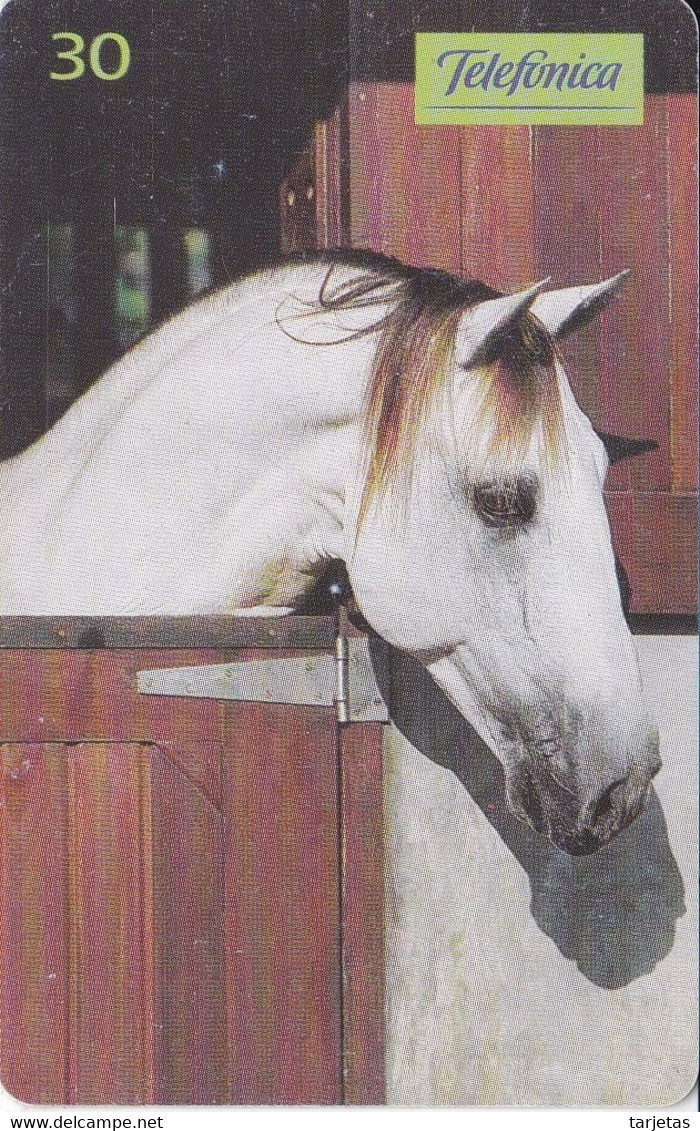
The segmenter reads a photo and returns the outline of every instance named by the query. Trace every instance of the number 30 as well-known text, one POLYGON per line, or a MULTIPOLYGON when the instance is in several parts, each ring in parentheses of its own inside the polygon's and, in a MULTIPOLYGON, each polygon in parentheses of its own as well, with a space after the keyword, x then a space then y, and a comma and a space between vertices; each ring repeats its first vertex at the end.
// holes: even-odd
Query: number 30
MULTIPOLYGON (((91 42, 88 55, 90 68, 97 78, 106 81, 115 81, 124 77, 129 69, 131 58, 130 46, 125 37, 118 33, 108 32, 99 35, 91 42), (116 70, 106 71, 102 65, 102 49, 104 44, 110 41, 116 45, 119 52, 119 62, 116 70)), ((86 45, 81 35, 71 32, 60 32, 52 35, 53 41, 67 40, 71 45, 69 50, 57 51, 56 58, 72 63, 72 69, 58 72, 51 72, 50 77, 55 80, 66 81, 79 78, 85 73, 86 63, 82 55, 86 45)))

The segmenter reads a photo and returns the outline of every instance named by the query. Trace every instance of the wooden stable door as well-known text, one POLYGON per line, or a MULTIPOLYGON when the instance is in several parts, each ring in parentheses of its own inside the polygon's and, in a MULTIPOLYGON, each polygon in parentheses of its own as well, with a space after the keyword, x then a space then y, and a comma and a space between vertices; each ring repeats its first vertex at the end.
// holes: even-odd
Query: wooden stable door
MULTIPOLYGON (((611 469, 605 490, 616 552, 631 578, 631 611, 638 614, 689 615, 697 610, 697 254, 695 200, 698 180, 693 159, 698 101, 693 93, 646 94, 642 127, 416 126, 413 82, 351 82, 346 104, 317 128, 313 142, 289 173, 280 194, 283 248, 343 245, 371 249, 420 266, 442 268, 459 275, 479 278, 508 292, 550 275, 555 287, 598 281, 629 267, 633 275, 617 302, 583 332, 567 339, 561 346, 575 394, 596 427, 621 436, 655 440, 657 449, 611 469)), ((355 65, 361 67, 362 44, 356 44, 355 65)), ((370 37, 371 50, 382 50, 382 40, 370 37)), ((464 20, 455 12, 454 27, 464 20)))
POLYGON ((141 670, 229 663, 252 658, 333 656, 337 630, 333 617, 295 618, 283 621, 191 618, 172 620, 5 620, 0 622, 2 802, 1 873, 1 1075, 3 1086, 23 1101, 49 1103, 374 1103, 382 1101, 382 954, 381 727, 376 723, 337 724, 334 707, 139 695, 136 681, 141 670))

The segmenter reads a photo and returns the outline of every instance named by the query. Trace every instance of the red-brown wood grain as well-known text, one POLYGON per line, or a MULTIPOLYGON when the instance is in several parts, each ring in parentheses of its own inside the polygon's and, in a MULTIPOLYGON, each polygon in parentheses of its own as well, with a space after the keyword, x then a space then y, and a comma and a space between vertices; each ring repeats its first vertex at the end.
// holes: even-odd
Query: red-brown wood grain
POLYGON ((697 490, 698 391, 697 386, 698 361, 697 283, 697 97, 689 94, 668 95, 668 126, 669 228, 671 271, 670 313, 671 317, 671 403, 672 425, 671 450, 674 491, 697 490))
POLYGON ((459 272, 461 268, 461 165, 459 139, 451 127, 420 129, 413 124, 413 87, 409 84, 360 84, 351 84, 349 96, 349 231, 352 246, 368 248, 396 256, 407 262, 425 264, 459 272))
MULTIPOLYGON (((553 285, 560 286, 598 281, 601 277, 601 236, 599 179, 597 173, 599 143, 597 127, 533 128, 533 190, 534 194, 536 275, 543 278, 551 276, 553 285)), ((599 415, 600 341, 596 323, 589 330, 569 337, 560 345, 572 387, 582 408, 597 422, 599 415)))
POLYGON ((66 1103, 70 1097, 68 1068, 70 967, 67 913, 68 870, 67 865, 67 787, 64 749, 60 746, 43 747, 33 743, 2 743, 2 777, 0 837, 0 1075, 6 1090, 25 1103, 66 1103))
POLYGON ((223 1004, 221 819, 210 803, 154 744, 86 743, 4 744, 3 913, 3 1081, 17 1096, 31 1102, 117 1103, 224 1102, 225 1030, 223 1004))
POLYGON ((494 127, 447 127, 452 147, 461 151, 462 171, 461 205, 462 225, 461 234, 463 273, 481 279, 499 289, 516 289, 532 282, 534 273, 533 192, 530 131, 528 127, 516 127, 505 130, 494 127))
POLYGON ((303 707, 292 712, 285 706, 240 703, 229 714, 224 773, 225 855, 225 938, 230 961, 227 982, 230 1102, 247 1104, 338 1103, 341 1099, 341 1009, 338 779, 334 719, 330 709, 303 707))
MULTIPOLYGON (((142 622, 140 648, 76 648, 78 636, 138 640, 139 626, 98 620, 76 628, 70 619, 57 626, 37 620, 25 627, 15 621, 0 624, 0 639, 25 640, 24 649, 0 647, 0 690, 5 708, 0 726, 3 755, 1 1018, 2 1081, 16 1094, 28 1101, 100 1103, 341 1102, 345 1061, 350 1102, 376 1102, 382 1091, 381 771, 378 728, 361 726, 342 738, 345 803, 342 809, 337 729, 333 709, 231 703, 136 695, 136 673, 146 668, 222 662, 252 654, 269 659, 290 651, 146 647, 150 638, 191 636, 193 626, 142 622), (44 647, 59 633, 65 648, 44 647), (343 990, 342 955, 348 984, 343 990)), ((313 640, 313 626, 289 625, 289 641, 313 640)), ((316 638, 323 649, 333 639, 323 618, 317 618, 316 638)), ((266 639, 259 621, 250 630, 250 641, 266 639)))
POLYGON ((644 126, 599 130, 599 159, 594 170, 601 199, 601 278, 609 277, 625 267, 633 272, 619 299, 612 303, 600 321, 599 426, 609 432, 657 440, 659 449, 642 459, 623 462, 610 471, 609 489, 670 490, 670 339, 669 294, 667 96, 646 95, 644 126))
POLYGON ((383 841, 383 728, 377 724, 344 727, 339 735, 342 825, 341 853, 343 1006, 343 1097, 347 1104, 381 1104, 385 1101, 384 1078, 384 864, 383 841))
MULTIPOLYGON (((155 1101, 162 1104, 208 1104, 228 1102, 227 1038, 225 1005, 228 962, 224 944, 224 823, 222 813, 172 759, 166 748, 151 748, 150 777, 152 839, 155 1059, 155 1101)), ((201 748, 187 752, 186 765, 193 764, 201 748)))
POLYGON ((657 492, 613 492, 606 496, 615 547, 628 573, 632 591, 631 612, 644 614, 651 608, 658 614, 694 614, 697 609, 697 498, 691 495, 674 495, 657 492))
POLYGON ((220 739, 224 705, 218 701, 136 695, 136 672, 150 668, 226 662, 234 653, 230 650, 199 649, 126 651, 107 649, 96 651, 53 649, 3 649, 0 676, 0 692, 7 690, 3 700, 2 734, 7 740, 54 741, 110 740, 167 743, 172 759, 181 762, 183 770, 215 802, 220 794, 220 769, 217 743, 220 739))
POLYGON ((346 177, 344 163, 348 159, 346 150, 347 106, 341 105, 332 116, 317 125, 314 137, 316 178, 316 220, 317 246, 325 248, 340 247, 346 243, 346 220, 343 197, 346 177))
POLYGON ((68 888, 70 991, 69 1098, 72 1103, 149 1103, 155 1100, 154 1056, 151 833, 144 793, 150 769, 147 750, 140 744, 112 743, 84 743, 64 747, 67 767, 69 805, 67 862, 68 888))

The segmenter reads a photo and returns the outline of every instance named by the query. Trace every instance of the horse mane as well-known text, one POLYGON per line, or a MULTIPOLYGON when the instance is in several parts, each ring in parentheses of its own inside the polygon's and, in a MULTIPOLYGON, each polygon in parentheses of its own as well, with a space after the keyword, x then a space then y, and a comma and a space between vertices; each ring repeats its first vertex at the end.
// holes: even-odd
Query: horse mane
MULTIPOLYGON (((449 387, 448 377, 453 369, 456 335, 461 318, 468 307, 503 294, 480 281, 460 278, 440 269, 410 267, 388 256, 362 250, 342 249, 297 255, 287 262, 329 264, 317 298, 300 316, 390 305, 390 309, 361 328, 343 335, 342 343, 376 333, 379 337, 366 397, 364 424, 366 471, 360 522, 372 503, 390 487, 409 483, 416 447, 436 401, 449 387), (357 274, 333 285, 334 270, 340 266, 357 268, 357 274)), ((497 347, 472 370, 477 383, 477 437, 469 437, 467 465, 487 465, 490 479, 506 479, 516 475, 537 430, 541 440, 541 454, 546 472, 552 472, 561 462, 564 451, 563 414, 555 368, 556 351, 550 334, 534 315, 526 311, 500 335, 497 347)))

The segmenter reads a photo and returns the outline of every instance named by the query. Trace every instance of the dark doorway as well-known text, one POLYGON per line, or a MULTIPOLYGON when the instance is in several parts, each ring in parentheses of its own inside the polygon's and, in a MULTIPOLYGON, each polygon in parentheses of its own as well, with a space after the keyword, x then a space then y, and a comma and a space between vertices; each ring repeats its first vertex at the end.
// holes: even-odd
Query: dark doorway
MULTIPOLYGON (((138 0, 33 0, 12 0, 0 17, 0 318, 0 456, 10 456, 34 440, 133 341, 205 289, 222 284, 273 256, 279 247, 278 187, 308 138, 313 124, 331 111, 345 85, 346 37, 342 4, 276 0, 257 5, 244 0, 160 0, 145 6, 138 0), (76 42, 52 37, 68 31, 85 42, 84 61, 95 38, 110 33, 125 38, 131 51, 128 71, 118 80, 100 78, 86 62, 84 74, 73 80, 53 80, 50 75, 78 65, 55 57, 76 42)), ((97 67, 112 75, 120 68, 119 43, 112 38, 103 42, 97 67)))

